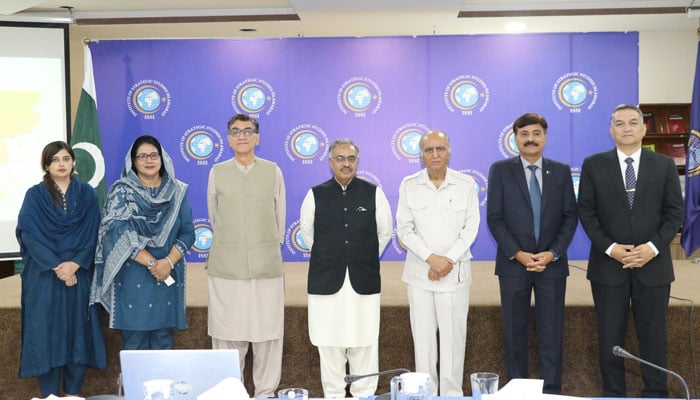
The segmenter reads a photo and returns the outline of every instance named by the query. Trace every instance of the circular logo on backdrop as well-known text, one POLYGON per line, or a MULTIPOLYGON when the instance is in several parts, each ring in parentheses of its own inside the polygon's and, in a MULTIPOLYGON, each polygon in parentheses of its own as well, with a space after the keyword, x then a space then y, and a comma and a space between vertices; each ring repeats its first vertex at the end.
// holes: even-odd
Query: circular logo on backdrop
POLYGON ((474 111, 482 112, 488 105, 490 97, 489 89, 486 83, 480 78, 474 75, 460 75, 449 82, 444 91, 444 101, 447 108, 452 112, 460 112, 460 114, 465 116, 472 115, 474 111))
POLYGON ((285 245, 288 250, 292 255, 301 254, 305 258, 310 257, 310 248, 304 241, 301 234, 300 227, 300 221, 296 220, 291 224, 287 228, 285 236, 285 245))
POLYGON ((487 185, 488 181, 485 175, 481 172, 477 170, 471 169, 461 169, 460 172, 472 178, 474 182, 475 188, 478 195, 479 205, 483 207, 486 203, 487 199, 487 185))
POLYGON ((571 170, 571 174, 573 187, 575 194, 576 199, 578 199, 579 189, 580 178, 581 172, 580 168, 576 167, 572 167, 571 170))
POLYGON ((274 109, 276 104, 276 93, 270 84, 265 80, 258 78, 249 78, 237 84, 233 90, 231 99, 233 108, 237 113, 247 114, 254 118, 259 118, 261 114, 270 115, 274 109))
POLYGON ((407 159, 409 163, 420 163, 420 138, 430 130, 426 125, 419 123, 412 122, 403 125, 396 130, 392 136, 391 144, 392 152, 397 160, 407 159))
POLYGON ((372 79, 365 77, 354 77, 342 83, 338 90, 337 95, 337 99, 338 105, 343 114, 350 114, 357 118, 363 118, 367 116, 367 113, 376 114, 382 103, 382 93, 380 88, 372 79))
POLYGON ((397 232, 396 228, 394 228, 391 240, 391 245, 399 256, 403 256, 407 251, 406 247, 404 245, 398 238, 397 232))
POLYGON ((285 151, 288 157, 292 161, 300 160, 302 164, 312 164, 316 161, 323 161, 326 157, 326 149, 328 145, 328 138, 325 132, 317 126, 312 124, 301 124, 292 129, 286 136, 285 141, 285 151))
POLYGON ((690 133, 688 141, 686 173, 686 177, 692 177, 700 174, 700 132, 693 130, 690 133))
POLYGON ((579 113, 583 109, 591 110, 597 102, 598 90, 596 83, 591 77, 584 73, 578 72, 570 72, 558 78, 554 84, 552 90, 552 99, 557 109, 562 110, 566 108, 572 113, 579 113))
POLYGON ((369 171, 365 170, 359 170, 355 173, 357 177, 373 184, 379 187, 383 187, 381 181, 377 175, 369 171))
POLYGON ((194 226, 195 240, 191 249, 194 250, 198 258, 202 259, 206 259, 212 243, 213 235, 213 231, 208 219, 204 218, 194 219, 194 226))
POLYGON ((185 132, 180 139, 180 153, 183 159, 189 163, 193 163, 202 166, 206 166, 219 161, 223 154, 224 146, 224 141, 220 133, 212 127, 207 125, 196 125, 185 132))
POLYGON ((516 143, 515 138, 515 134, 513 130, 513 123, 510 123, 503 128, 499 134, 498 145, 500 153, 502 154, 504 158, 509 158, 514 156, 519 155, 519 150, 516 143))
POLYGON ((171 96, 169 91, 165 85, 156 80, 142 80, 132 86, 129 90, 127 96, 127 103, 130 113, 134 116, 143 116, 143 118, 153 120, 157 116, 165 116, 169 110, 171 102, 171 96))

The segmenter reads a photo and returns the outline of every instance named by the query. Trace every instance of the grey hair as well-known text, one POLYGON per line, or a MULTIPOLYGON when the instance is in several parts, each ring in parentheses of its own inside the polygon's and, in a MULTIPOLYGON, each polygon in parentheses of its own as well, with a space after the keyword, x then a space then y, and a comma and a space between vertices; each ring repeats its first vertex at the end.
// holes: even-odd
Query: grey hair
POLYGON ((615 114, 619 111, 624 110, 633 110, 639 115, 640 121, 643 121, 643 113, 639 107, 635 105, 631 104, 624 104, 624 103, 615 107, 610 117, 611 125, 613 125, 614 121, 615 114))
POLYGON ((358 156, 360 151, 358 146, 349 138, 342 138, 336 140, 332 142, 328 149, 328 154, 331 154, 335 148, 341 145, 350 145, 354 147, 357 151, 358 156))

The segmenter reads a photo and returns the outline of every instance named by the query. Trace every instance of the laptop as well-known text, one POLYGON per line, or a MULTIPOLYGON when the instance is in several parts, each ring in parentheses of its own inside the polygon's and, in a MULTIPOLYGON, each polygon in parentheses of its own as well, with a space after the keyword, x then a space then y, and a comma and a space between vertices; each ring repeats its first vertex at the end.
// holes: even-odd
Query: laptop
POLYGON ((231 377, 240 379, 240 363, 238 350, 121 350, 120 355, 122 378, 125 400, 156 400, 165 399, 178 400, 193 399, 225 379, 231 377))

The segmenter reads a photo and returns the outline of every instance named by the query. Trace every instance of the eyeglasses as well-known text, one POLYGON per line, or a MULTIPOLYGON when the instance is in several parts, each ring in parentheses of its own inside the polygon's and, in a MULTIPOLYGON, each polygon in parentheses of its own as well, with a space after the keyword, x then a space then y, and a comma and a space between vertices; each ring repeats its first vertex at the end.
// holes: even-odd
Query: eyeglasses
POLYGON ((236 137, 243 135, 243 136, 248 137, 258 132, 251 128, 239 129, 237 128, 233 128, 229 130, 229 135, 236 137))
POLYGON ((342 155, 339 155, 331 157, 335 162, 340 163, 348 162, 352 164, 356 163, 357 162, 359 158, 358 157, 353 155, 347 156, 342 155))
POLYGON ((444 146, 437 146, 435 147, 427 147, 422 150, 423 153, 426 154, 432 154, 435 152, 439 153, 441 154, 446 152, 447 150, 448 149, 444 146))
POLYGON ((150 158, 150 160, 155 161, 159 160, 160 156, 158 152, 153 152, 149 154, 143 153, 136 155, 136 159, 141 162, 145 162, 146 160, 150 158))

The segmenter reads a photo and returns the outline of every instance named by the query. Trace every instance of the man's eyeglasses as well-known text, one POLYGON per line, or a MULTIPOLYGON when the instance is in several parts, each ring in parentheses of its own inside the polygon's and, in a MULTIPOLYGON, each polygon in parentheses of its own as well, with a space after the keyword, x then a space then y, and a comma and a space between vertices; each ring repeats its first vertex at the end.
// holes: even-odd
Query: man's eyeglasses
POLYGON ((243 136, 248 137, 258 132, 251 128, 240 129, 236 128, 233 128, 229 130, 229 135, 236 137, 243 135, 243 136))
POLYGON ((358 157, 353 155, 347 156, 342 155, 339 155, 331 157, 335 162, 340 163, 348 162, 353 164, 358 161, 358 157))
POLYGON ((438 146, 436 147, 429 147, 423 148, 422 152, 425 154, 432 154, 435 152, 439 153, 441 154, 446 152, 447 150, 448 149, 444 146, 438 146))
POLYGON ((150 158, 150 160, 155 161, 159 160, 160 156, 158 152, 153 152, 149 154, 145 153, 141 153, 137 155, 136 154, 136 159, 141 162, 145 162, 146 160, 150 158))

